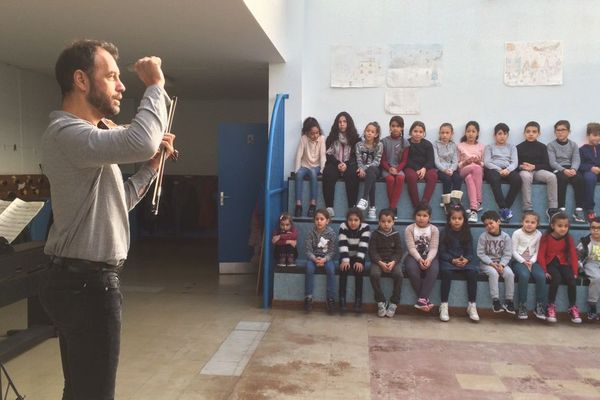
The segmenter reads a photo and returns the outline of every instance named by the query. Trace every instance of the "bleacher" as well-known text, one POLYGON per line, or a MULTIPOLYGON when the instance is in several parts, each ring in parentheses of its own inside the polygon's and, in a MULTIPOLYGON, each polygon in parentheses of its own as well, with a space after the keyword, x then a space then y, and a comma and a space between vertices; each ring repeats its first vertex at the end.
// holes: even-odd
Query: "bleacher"
MULTIPOLYGON (((313 225, 312 219, 305 216, 309 202, 309 183, 307 178, 304 183, 303 194, 304 217, 294 218, 294 223, 298 231, 298 244, 299 256, 296 267, 274 267, 272 306, 300 308, 304 297, 304 266, 306 262, 304 248, 304 238, 313 225)), ((548 228, 546 186, 542 184, 534 184, 532 197, 535 209, 541 216, 539 230, 543 232, 548 228)), ((337 233, 340 223, 344 221, 347 208, 344 181, 338 181, 336 185, 334 206, 335 214, 330 225, 337 233)), ((405 185, 398 207, 398 218, 394 228, 400 231, 404 239, 404 228, 413 222, 412 216, 413 208, 405 185)), ((449 308, 465 308, 467 304, 466 282, 460 280, 453 282, 449 300, 449 308)), ((431 200, 432 214, 432 222, 441 229, 445 223, 445 213, 439 205, 442 191, 441 183, 438 184, 431 200)), ((491 299, 486 275, 480 274, 477 295, 477 307, 481 310, 491 309, 491 299)), ((521 226, 521 211, 522 201, 519 194, 512 208, 514 216, 510 222, 502 224, 502 229, 510 234, 521 226)), ((325 300, 325 275, 322 269, 315 274, 314 300, 318 309, 325 300)), ((587 290, 588 280, 581 276, 577 281, 577 304, 581 311, 587 311, 587 290)), ((374 297, 367 272, 363 277, 363 302, 365 310, 375 310, 374 297)), ((408 279, 403 279, 400 306, 412 306, 416 300, 415 295, 408 279)), ((376 184, 376 198, 375 205, 378 211, 388 206, 385 182, 380 179, 376 184)), ((576 242, 590 232, 587 223, 571 223, 570 232, 576 242)), ((556 301, 557 311, 566 313, 568 306, 566 286, 562 285, 559 289, 556 301)), ((490 186, 484 182, 483 191, 483 208, 497 210, 490 186)), ((288 179, 287 208, 292 216, 295 205, 294 177, 288 179)), ((475 249, 479 235, 485 230, 480 221, 471 225, 475 249)), ((571 217, 574 208, 572 187, 568 186, 566 209, 571 217)), ((352 276, 348 279, 347 294, 348 303, 352 304, 354 297, 354 280, 352 276)), ((431 294, 431 301, 437 306, 440 302, 440 282, 438 281, 431 294)), ((530 280, 528 298, 528 308, 532 309, 535 301, 534 284, 530 280)), ((391 279, 385 277, 381 283, 386 296, 390 294, 392 288, 391 279)), ((324 208, 321 185, 319 181, 319 194, 317 198, 317 208, 324 208)), ((463 206, 468 207, 468 199, 465 186, 463 184, 463 206)), ((377 227, 377 220, 364 219, 374 231, 377 227)), ((504 289, 501 278, 500 292, 503 299, 504 289)), ((595 202, 600 203, 600 195, 597 190, 595 202)), ((419 192, 423 191, 425 183, 419 183, 419 192)), ((519 302, 515 288, 515 305, 519 302)), ((504 192, 508 191, 508 185, 503 185, 504 192)), ((362 195, 362 182, 358 194, 362 195)))

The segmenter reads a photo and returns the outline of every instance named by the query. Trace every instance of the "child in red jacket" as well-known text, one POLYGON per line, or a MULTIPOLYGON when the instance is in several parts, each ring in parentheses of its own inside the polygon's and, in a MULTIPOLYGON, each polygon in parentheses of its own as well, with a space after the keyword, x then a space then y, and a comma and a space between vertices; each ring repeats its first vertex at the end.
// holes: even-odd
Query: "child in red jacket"
POLYGON ((287 213, 282 213, 279 219, 279 229, 274 234, 272 238, 272 242, 274 246, 274 255, 277 266, 296 266, 295 262, 298 254, 296 246, 297 244, 297 231, 293 224, 292 217, 287 213))
POLYGON ((578 261, 575 243, 569 232, 569 218, 567 214, 560 212, 553 215, 548 229, 541 239, 538 254, 538 262, 545 272, 547 278, 550 279, 550 285, 548 297, 547 316, 547 322, 557 322, 555 301, 558 288, 561 283, 565 282, 568 288, 569 312, 572 322, 577 324, 581 323, 580 313, 576 305, 576 291, 575 280, 578 275, 578 261))

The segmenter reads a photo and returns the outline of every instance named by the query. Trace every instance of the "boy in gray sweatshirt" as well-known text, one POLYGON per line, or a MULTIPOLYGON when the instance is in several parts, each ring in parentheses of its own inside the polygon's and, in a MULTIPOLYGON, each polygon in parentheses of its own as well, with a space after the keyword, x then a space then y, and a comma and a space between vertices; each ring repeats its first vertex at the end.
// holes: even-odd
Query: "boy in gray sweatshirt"
POLYGON ((513 216, 511 209, 513 203, 521 187, 522 182, 518 170, 518 155, 516 147, 508 142, 509 128, 505 123, 498 123, 494 129, 494 137, 495 143, 487 145, 484 150, 484 174, 485 180, 490 184, 495 199, 498 205, 502 222, 508 222, 513 216), (508 194, 504 196, 501 187, 502 182, 508 183, 510 187, 508 194))
POLYGON ((557 179, 557 191, 558 207, 560 211, 566 212, 566 190, 569 183, 572 185, 575 197, 575 209, 573 215, 574 222, 586 222, 586 219, 583 208, 584 204, 584 178, 578 170, 581 162, 578 145, 568 138, 570 131, 570 123, 566 120, 558 120, 554 126, 556 140, 548 143, 547 147, 549 163, 557 179))
POLYGON ((514 287, 514 273, 508 265, 512 256, 512 244, 510 236, 505 232, 501 231, 500 226, 500 215, 495 211, 488 211, 483 214, 481 219, 485 227, 486 231, 481 234, 478 240, 477 249, 477 255, 480 260, 480 270, 488 276, 489 287, 493 305, 493 311, 497 313, 505 311, 511 314, 515 314, 513 301, 514 287), (501 303, 499 299, 499 286, 498 282, 500 274, 503 277, 505 285, 505 302, 501 303))

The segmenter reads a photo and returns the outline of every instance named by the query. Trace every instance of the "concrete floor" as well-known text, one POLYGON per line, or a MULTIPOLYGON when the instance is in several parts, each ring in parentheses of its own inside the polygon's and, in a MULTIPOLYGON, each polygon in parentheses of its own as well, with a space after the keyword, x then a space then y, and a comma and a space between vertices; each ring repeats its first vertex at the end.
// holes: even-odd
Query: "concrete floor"
MULTIPOLYGON (((442 323, 433 316, 398 315, 393 319, 381 319, 372 314, 332 316, 317 311, 307 315, 298 310, 263 310, 259 308, 260 298, 255 295, 255 276, 218 276, 215 241, 170 241, 148 240, 134 245, 123 277, 124 302, 122 351, 117 384, 117 398, 125 400, 169 399, 186 400, 211 399, 560 399, 600 399, 599 324, 574 325, 564 320, 551 326, 532 320, 484 319, 477 325, 456 314, 449 323, 442 323), (241 321, 270 323, 265 333, 253 334, 248 342, 248 331, 240 333, 241 321), (235 362, 241 375, 216 375, 224 372, 204 367, 231 364, 238 355, 244 360, 235 362)), ((9 362, 6 366, 21 393, 33 400, 59 399, 63 387, 57 339, 51 339, 9 362)), ((25 325, 25 302, 20 302, 0 309, 0 331, 25 325)))

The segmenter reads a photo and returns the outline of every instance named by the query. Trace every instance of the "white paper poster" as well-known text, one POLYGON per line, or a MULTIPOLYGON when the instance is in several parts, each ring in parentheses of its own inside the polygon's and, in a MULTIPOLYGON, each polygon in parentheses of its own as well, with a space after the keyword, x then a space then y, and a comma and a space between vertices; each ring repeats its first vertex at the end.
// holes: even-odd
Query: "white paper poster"
POLYGON ((561 41, 544 41, 542 42, 506 42, 505 47, 506 59, 504 77, 504 83, 509 86, 561 85, 563 80, 563 47, 561 41))
POLYGON ((368 47, 346 46, 332 46, 331 51, 331 87, 353 88, 364 87, 381 87, 384 83, 384 70, 382 60, 383 51, 381 47, 373 46, 368 47))
POLYGON ((386 82, 388 87, 422 87, 437 86, 441 84, 441 65, 443 50, 440 44, 417 45, 403 44, 390 46, 390 59, 386 82))
POLYGON ((405 89, 387 88, 385 94, 385 111, 390 114, 398 115, 401 114, 403 115, 420 114, 420 102, 418 97, 418 93, 416 89, 405 89))

